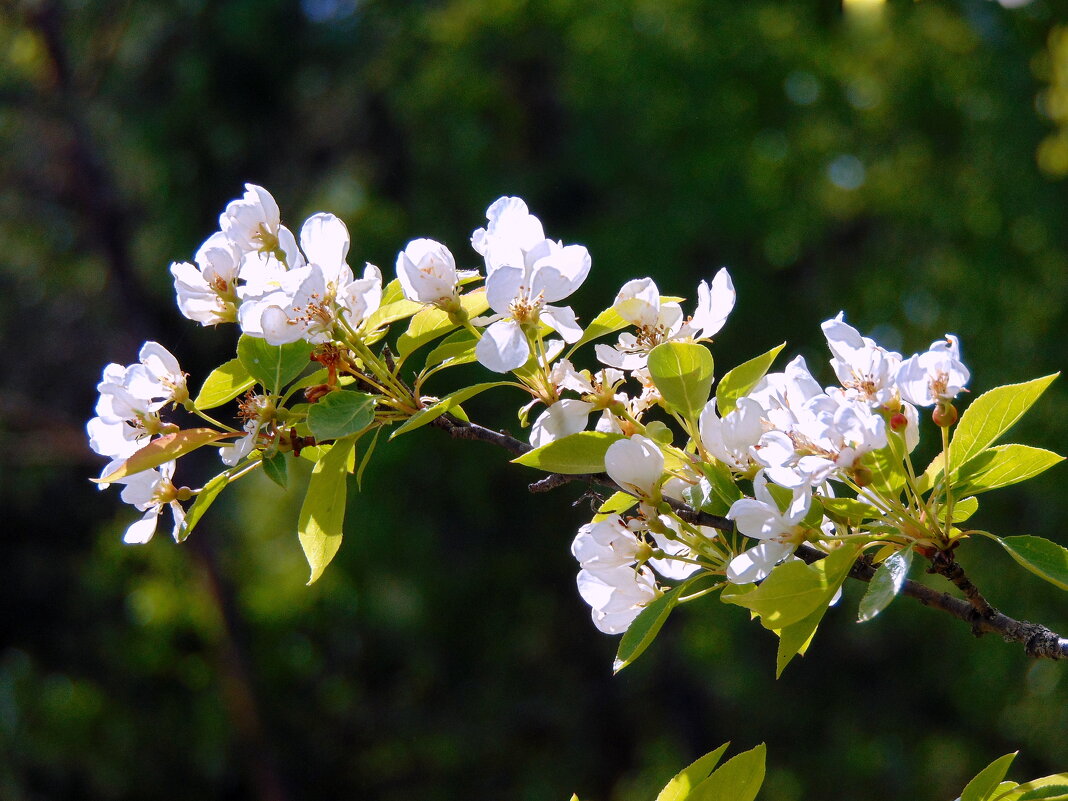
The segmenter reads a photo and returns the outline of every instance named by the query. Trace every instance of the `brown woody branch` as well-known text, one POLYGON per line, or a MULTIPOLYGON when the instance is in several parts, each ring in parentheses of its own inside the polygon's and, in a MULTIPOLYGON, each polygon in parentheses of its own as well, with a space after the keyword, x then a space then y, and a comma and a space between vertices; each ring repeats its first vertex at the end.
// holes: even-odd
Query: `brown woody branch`
MULTIPOLYGON (((923 605, 939 609, 969 624, 974 635, 998 634, 1006 641, 1022 643, 1029 657, 1055 659, 1068 658, 1068 640, 1043 625, 1014 619, 994 609, 985 599, 950 553, 938 552, 933 558, 929 571, 943 576, 961 590, 966 599, 960 599, 912 580, 905 580, 901 594, 915 599, 923 605)), ((533 449, 530 445, 502 431, 497 431, 445 414, 433 421, 433 425, 446 431, 454 438, 487 442, 503 448, 517 457, 533 449)), ((553 473, 529 485, 530 492, 545 492, 572 482, 601 485, 614 491, 620 489, 605 473, 574 475, 553 473)), ((726 531, 734 531, 733 522, 728 519, 696 510, 683 503, 668 499, 676 514, 685 521, 726 531)), ((869 583, 877 571, 868 558, 862 557, 851 568, 849 578, 869 583)), ((803 544, 796 554, 809 564, 822 558, 827 554, 803 544)))

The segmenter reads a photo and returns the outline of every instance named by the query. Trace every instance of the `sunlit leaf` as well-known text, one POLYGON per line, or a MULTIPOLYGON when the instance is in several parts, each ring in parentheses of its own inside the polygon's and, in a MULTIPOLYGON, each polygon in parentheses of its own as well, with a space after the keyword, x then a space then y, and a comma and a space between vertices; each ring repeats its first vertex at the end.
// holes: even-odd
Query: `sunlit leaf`
MULTIPOLYGON (((442 336, 459 326, 448 313, 435 307, 428 306, 413 316, 407 330, 398 338, 397 345, 399 355, 404 358, 420 347, 442 336)), ((488 309, 485 288, 483 287, 461 296, 461 305, 469 317, 478 316, 488 309)))
POLYGON ((595 339, 602 337, 626 327, 628 323, 613 308, 609 307, 597 315, 586 328, 579 340, 572 345, 568 353, 568 358, 581 346, 595 339))
POLYGON ((766 746, 761 744, 752 749, 737 755, 726 762, 712 773, 707 779, 696 786, 686 798, 686 801, 754 801, 763 783, 765 772, 766 746))
POLYGON ((218 367, 209 374, 194 401, 194 406, 202 411, 217 407, 233 399, 253 386, 255 381, 239 358, 235 358, 218 367))
POLYGON ((1000 757, 992 762, 968 783, 961 795, 960 801, 987 801, 990 795, 1004 778, 1017 753, 1017 751, 1000 757))
POLYGON ((1044 449, 1018 444, 1006 444, 984 450, 954 472, 954 492, 972 495, 1015 484, 1034 477, 1062 461, 1065 457, 1044 449))
POLYGON ((1026 536, 994 537, 1016 562, 1029 571, 1064 590, 1068 590, 1068 549, 1041 537, 1024 535, 1026 536))
POLYGON ((786 343, 784 343, 763 354, 747 361, 727 372, 721 379, 716 389, 717 410, 720 416, 724 416, 735 409, 738 399, 746 395, 764 376, 786 343))
POLYGON ((656 801, 685 801, 689 796, 691 790, 707 778, 712 771, 718 764, 730 743, 728 742, 711 752, 699 758, 673 777, 657 796, 656 801))
POLYGON ((648 368, 654 383, 668 405, 687 418, 696 418, 708 400, 714 378, 714 362, 711 352, 704 345, 682 342, 666 342, 654 348, 649 355, 648 368))
POLYGON ((91 481, 102 484, 110 483, 130 475, 154 468, 180 457, 207 444, 236 435, 207 428, 195 428, 182 430, 156 438, 133 454, 108 475, 91 481))
POLYGON ((389 436, 391 440, 403 434, 428 424, 444 414, 458 409, 459 405, 479 394, 492 388, 511 385, 506 381, 497 381, 478 384, 461 389, 422 409, 407 420, 389 436))
POLYGON ((515 463, 540 469, 548 472, 575 475, 604 472, 604 454, 611 444, 623 438, 620 434, 592 431, 584 431, 555 440, 512 460, 515 463))
POLYGON ((336 442, 320 456, 313 469, 306 494, 298 518, 298 537, 310 568, 309 584, 316 581, 339 550, 342 538, 347 494, 347 481, 348 463, 352 457, 355 443, 351 437, 336 442))

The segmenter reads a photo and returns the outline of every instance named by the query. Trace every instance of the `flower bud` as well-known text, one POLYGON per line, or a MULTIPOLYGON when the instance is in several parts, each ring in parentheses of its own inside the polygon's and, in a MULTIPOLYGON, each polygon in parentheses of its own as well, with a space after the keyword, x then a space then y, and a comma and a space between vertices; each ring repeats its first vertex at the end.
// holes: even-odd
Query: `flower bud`
POLYGON ((897 433, 905 430, 908 424, 907 418, 902 412, 897 412, 892 414, 889 421, 890 428, 897 433))
POLYGON ((854 483, 859 487, 864 487, 870 485, 873 479, 873 475, 871 470, 864 466, 856 466, 851 472, 854 483))
POLYGON ((932 414, 932 418, 935 424, 942 428, 948 428, 953 426, 958 420, 958 413, 956 409, 952 404, 948 403, 938 403, 935 408, 932 414))

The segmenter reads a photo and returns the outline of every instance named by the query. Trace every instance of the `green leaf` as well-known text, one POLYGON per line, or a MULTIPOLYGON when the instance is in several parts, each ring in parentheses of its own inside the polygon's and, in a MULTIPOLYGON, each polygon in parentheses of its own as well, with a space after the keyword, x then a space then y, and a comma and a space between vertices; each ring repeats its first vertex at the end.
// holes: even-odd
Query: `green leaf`
POLYGON ((481 393, 492 388, 511 385, 511 382, 502 381, 478 384, 458 390, 413 415, 390 435, 391 440, 403 434, 428 424, 442 415, 458 408, 460 404, 481 393))
POLYGON ((710 514, 722 516, 726 515, 730 507, 720 496, 707 477, 702 477, 698 484, 686 487, 682 492, 683 500, 692 508, 710 514))
POLYGON ((478 341, 469 331, 462 329, 451 334, 429 353, 424 366, 428 369, 438 366, 454 366, 470 363, 476 360, 475 351, 478 341))
POLYGON ((1068 550, 1058 544, 1037 536, 1012 536, 1003 538, 994 537, 1016 562, 1029 571, 1064 590, 1068 590, 1068 550))
POLYGON ((288 480, 286 456, 282 452, 268 459, 263 459, 263 468, 266 475, 275 483, 283 489, 287 488, 288 480))
POLYGON ((886 558, 876 571, 859 605, 858 614, 858 622, 865 622, 871 620, 890 604, 903 587, 911 564, 913 552, 911 545, 886 558))
POLYGON ((754 801, 763 783, 765 771, 766 748, 763 743, 750 750, 737 755, 726 762, 701 783, 686 797, 686 801, 754 801))
POLYGON ((636 660, 653 641, 674 608, 677 604, 684 585, 680 585, 648 604, 626 630, 620 642, 613 665, 613 673, 618 673, 636 660))
POLYGON ((1018 801, 1064 801, 1068 800, 1068 784, 1060 784, 1028 790, 1016 800, 1018 801))
POLYGON ((746 395, 765 375, 775 359, 785 346, 785 342, 780 345, 759 356, 747 361, 727 372, 720 380, 716 390, 717 407, 720 417, 724 416, 735 409, 738 399, 746 395))
POLYGON ((864 519, 872 519, 880 517, 880 513, 874 506, 852 498, 831 498, 821 497, 820 499, 827 514, 833 521, 857 527, 864 519))
POLYGON ((224 471, 207 482, 186 511, 185 517, 178 529, 176 538, 179 543, 186 540, 204 514, 228 483, 230 476, 229 471, 224 471))
POLYGON ((381 432, 381 427, 376 427, 372 438, 370 444, 366 450, 355 475, 356 475, 357 489, 362 489, 362 478, 374 452, 381 432))
POLYGON ((626 492, 621 491, 617 491, 602 503, 598 509, 598 515, 603 516, 607 516, 615 514, 621 514, 631 508, 638 502, 638 498, 626 492))
POLYGON ((593 340, 625 328, 628 324, 613 308, 609 307, 597 315, 586 328, 581 337, 571 347, 567 355, 568 359, 581 346, 593 340))
POLYGON ((351 437, 336 442, 320 456, 313 469, 306 494, 298 518, 298 537, 310 568, 309 586, 317 580, 340 548, 347 496, 347 469, 356 443, 351 437))
MULTIPOLYGON (((950 446, 950 463, 954 466, 962 466, 993 443, 1013 426, 1034 403, 1059 374, 1057 373, 1027 382, 998 387, 976 398, 962 415, 953 435, 950 446)), ((942 469, 941 454, 931 464, 924 475, 932 485, 942 469)))
POLYGON ((566 436, 530 451, 511 461, 515 463, 543 470, 547 472, 574 475, 603 472, 605 453, 611 444, 623 438, 620 434, 592 431, 585 431, 566 436))
POLYGON ((652 380, 668 405, 688 419, 694 419, 699 415, 708 400, 714 378, 714 363, 712 355, 707 347, 695 343, 667 342, 657 346, 649 354, 648 367, 652 380))
MULTIPOLYGON (((963 522, 973 515, 978 509, 978 499, 974 497, 967 497, 953 503, 953 523, 963 522)), ((944 523, 947 507, 943 505, 939 510, 939 519, 944 523)))
POLYGON ((706 779, 719 762, 730 743, 728 742, 711 752, 699 758, 673 777, 657 796, 656 801, 686 801, 692 789, 706 779))
POLYGON ((827 604, 845 579, 859 551, 856 547, 843 546, 832 552, 827 557, 809 565, 799 561, 790 561, 777 566, 765 580, 754 591, 739 595, 720 595, 724 601, 745 607, 760 616, 762 625, 771 630, 781 630, 806 618, 819 607, 827 604))
POLYGON ((992 762, 968 783, 961 795, 960 801, 986 801, 1004 778, 1017 753, 1013 752, 1000 757, 992 762))
POLYGON ((313 436, 319 441, 342 438, 358 432, 366 428, 374 419, 375 398, 368 394, 345 390, 336 390, 325 395, 309 409, 307 421, 313 436))
POLYGON ((91 481, 100 484, 107 484, 136 473, 155 468, 210 443, 236 435, 207 428, 196 428, 182 430, 156 438, 130 456, 108 475, 91 481))
POLYGON ((278 394, 285 385, 297 378, 309 364, 309 359, 313 346, 309 343, 302 340, 280 346, 271 346, 263 339, 246 335, 240 337, 237 348, 238 358, 249 374, 273 394, 278 394))
POLYGON ((369 332, 374 331, 393 322, 413 316, 424 308, 424 304, 404 299, 400 299, 389 303, 385 303, 366 318, 360 326, 360 330, 369 332))
POLYGON ((729 468, 721 462, 715 462, 711 464, 703 463, 699 465, 703 474, 708 480, 714 494, 719 497, 721 501, 729 507, 737 500, 744 496, 740 489, 739 489, 729 468))
POLYGON ((217 407, 233 399, 253 386, 255 381, 237 357, 218 367, 209 374, 194 402, 194 406, 201 411, 217 407))
POLYGON ((780 677, 785 668, 796 655, 804 655, 808 648, 822 619, 829 608, 829 604, 824 604, 819 606, 805 618, 778 631, 779 641, 776 657, 776 680, 780 677))
POLYGON ((1062 461, 1064 457, 1047 450, 1019 444, 1006 444, 984 450, 954 472, 955 476, 953 483, 954 494, 972 495, 1015 484, 1034 477, 1062 461))
POLYGON ((906 482, 906 475, 902 459, 895 456, 893 444, 889 444, 880 450, 870 452, 863 457, 862 464, 870 469, 872 473, 872 480, 870 486, 877 491, 889 497, 896 497, 906 482))
MULTIPOLYGON (((397 344, 399 357, 405 358, 420 347, 458 327, 448 313, 435 307, 426 307, 413 316, 407 330, 398 339, 397 344)), ((461 305, 470 318, 485 312, 488 307, 484 286, 461 297, 461 305)))

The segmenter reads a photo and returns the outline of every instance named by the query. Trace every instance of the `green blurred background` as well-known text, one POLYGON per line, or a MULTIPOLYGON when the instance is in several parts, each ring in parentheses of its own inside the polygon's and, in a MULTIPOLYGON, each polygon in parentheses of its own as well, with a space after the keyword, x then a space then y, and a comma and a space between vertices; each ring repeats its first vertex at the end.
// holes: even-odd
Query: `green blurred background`
MULTIPOLYGON (((201 329, 178 316, 167 265, 190 257, 247 180, 270 188, 291 228, 317 209, 337 212, 353 231, 352 264, 368 259, 390 272, 397 251, 417 235, 438 238, 474 267, 467 238, 498 195, 523 195, 553 237, 589 246, 595 269, 574 304, 588 321, 629 277, 652 275, 665 293, 692 296, 697 281, 728 265, 740 302, 714 349, 724 369, 785 340, 831 383, 818 323, 838 312, 886 346, 911 353, 948 331, 960 335, 975 391, 1064 369, 1068 314, 1068 28, 1068 2, 1040 0, 1013 10, 985 0, 875 4, 689 0, 289 0, 6 0, 0 7, 0 405, 3 565, 0 580, 0 799, 567 799, 649 799, 676 769, 729 738, 738 750, 766 740, 771 766, 762 799, 951 799, 986 761, 1020 748, 1015 779, 1068 769, 1068 682, 1062 664, 1029 662, 1019 646, 972 638, 963 624, 904 600, 870 624, 855 625, 856 586, 827 618, 810 653, 774 682, 774 637, 711 598, 682 610, 643 659, 616 678, 609 676, 615 641, 595 631, 575 587, 569 540, 588 514, 575 487, 530 497, 531 471, 507 466, 504 453, 425 430, 380 448, 360 494, 351 496, 346 542, 326 576, 311 588, 294 531, 297 498, 257 479, 223 497, 185 546, 162 535, 145 547, 121 545, 133 512, 86 480, 101 468, 83 437, 103 364, 132 362, 143 339, 157 339, 178 354, 194 386, 233 349, 235 328, 201 329)), ((1066 599, 981 543, 967 543, 959 556, 996 606, 1066 632, 1066 599)), ((985 500, 976 524, 1003 534, 1036 534, 1068 543, 1063 470, 985 500)), ((1056 385, 1017 432, 1020 440, 1064 451, 1068 391, 1056 385)), ((516 428, 509 396, 490 396, 468 410, 489 424, 516 428)), ((441 394, 477 373, 439 378, 441 394)))

